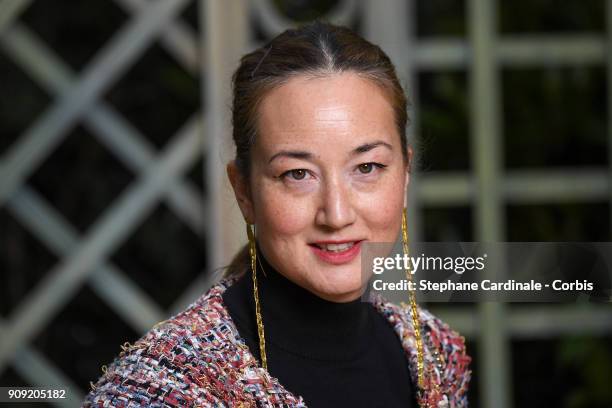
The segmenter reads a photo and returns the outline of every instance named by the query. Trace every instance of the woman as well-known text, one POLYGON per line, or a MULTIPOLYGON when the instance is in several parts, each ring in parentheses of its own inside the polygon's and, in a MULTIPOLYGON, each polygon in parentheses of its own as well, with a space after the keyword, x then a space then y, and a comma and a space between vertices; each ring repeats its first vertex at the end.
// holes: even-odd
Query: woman
POLYGON ((227 268, 225 276, 186 310, 155 327, 134 345, 126 347, 95 385, 85 401, 84 406, 327 407, 467 407, 467 388, 470 376, 463 338, 412 300, 411 306, 396 306, 373 294, 369 303, 360 300, 366 286, 361 277, 360 252, 365 242, 394 242, 400 233, 407 246, 405 210, 412 151, 406 140, 407 102, 390 59, 377 47, 345 28, 317 22, 282 33, 261 48, 244 56, 233 78, 233 133, 237 157, 226 168, 247 227, 249 242, 227 268))

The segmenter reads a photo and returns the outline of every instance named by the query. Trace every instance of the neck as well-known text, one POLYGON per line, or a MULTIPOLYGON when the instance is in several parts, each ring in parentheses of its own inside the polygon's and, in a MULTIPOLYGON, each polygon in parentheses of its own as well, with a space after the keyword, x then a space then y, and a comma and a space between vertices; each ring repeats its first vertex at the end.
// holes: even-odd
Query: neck
MULTIPOLYGON (((261 263, 257 269, 257 277, 262 318, 266 337, 266 342, 290 352, 310 358, 330 360, 354 359, 368 347, 366 333, 371 326, 371 304, 364 302, 360 298, 344 303, 333 302, 321 298, 304 288, 291 281, 271 266, 258 249, 258 257, 261 263)), ((228 307, 233 317, 250 322, 247 326, 253 328, 255 320, 255 308, 252 277, 250 270, 234 284, 242 300, 242 307, 236 307, 229 298, 228 307)))

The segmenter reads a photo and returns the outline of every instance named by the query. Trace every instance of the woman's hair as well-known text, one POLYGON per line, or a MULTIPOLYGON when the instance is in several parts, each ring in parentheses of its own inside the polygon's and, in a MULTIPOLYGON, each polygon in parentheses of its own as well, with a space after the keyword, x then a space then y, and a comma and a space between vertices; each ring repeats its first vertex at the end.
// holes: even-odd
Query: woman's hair
MULTIPOLYGON (((408 161, 406 128, 408 124, 408 101, 396 74, 394 66, 387 55, 376 45, 369 42, 348 28, 318 21, 287 30, 276 36, 265 45, 242 57, 239 66, 232 77, 233 93, 232 115, 233 139, 236 146, 235 164, 244 180, 249 180, 251 166, 250 157, 251 149, 257 136, 258 107, 267 93, 296 76, 325 77, 344 72, 352 72, 377 84, 386 95, 393 108, 396 127, 400 138, 404 163, 411 167, 408 161)), ((235 256, 223 275, 226 277, 240 275, 250 268, 249 245, 245 245, 235 256)))

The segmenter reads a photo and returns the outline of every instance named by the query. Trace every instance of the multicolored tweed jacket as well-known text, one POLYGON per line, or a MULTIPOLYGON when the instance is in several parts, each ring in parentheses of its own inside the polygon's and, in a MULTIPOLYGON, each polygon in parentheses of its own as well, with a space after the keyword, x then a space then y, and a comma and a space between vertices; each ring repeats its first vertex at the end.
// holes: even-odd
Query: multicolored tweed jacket
MULTIPOLYGON (((83 403, 84 407, 300 407, 307 407, 307 401, 285 389, 279 381, 262 368, 241 337, 223 302, 222 293, 239 278, 223 278, 181 313, 155 326, 133 345, 124 345, 121 353, 104 371, 104 375, 95 383, 83 403)), ((417 390, 417 399, 421 407, 467 407, 467 390, 471 372, 468 368, 471 358, 466 354, 464 339, 440 320, 424 309, 420 308, 425 357, 425 388, 417 390)), ((379 295, 372 294, 370 300, 377 310, 385 316, 401 340, 414 384, 417 384, 417 352, 409 308, 405 305, 398 306, 386 301, 379 295)))

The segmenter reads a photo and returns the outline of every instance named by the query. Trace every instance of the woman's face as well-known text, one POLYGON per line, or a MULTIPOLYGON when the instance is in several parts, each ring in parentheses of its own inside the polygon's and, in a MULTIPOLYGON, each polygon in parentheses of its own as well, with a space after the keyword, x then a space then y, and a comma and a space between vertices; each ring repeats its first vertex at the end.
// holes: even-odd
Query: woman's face
POLYGON ((257 240, 264 255, 271 265, 290 280, 324 299, 337 302, 346 302, 360 297, 364 284, 361 273, 361 247, 364 242, 394 242, 401 227, 401 209, 405 206, 409 175, 402 159, 401 142, 395 125, 392 107, 382 91, 376 84, 353 73, 343 73, 321 78, 298 76, 269 92, 263 99, 259 109, 258 136, 253 147, 250 181, 242 180, 232 162, 228 167, 228 172, 243 214, 248 221, 255 224, 257 240))

